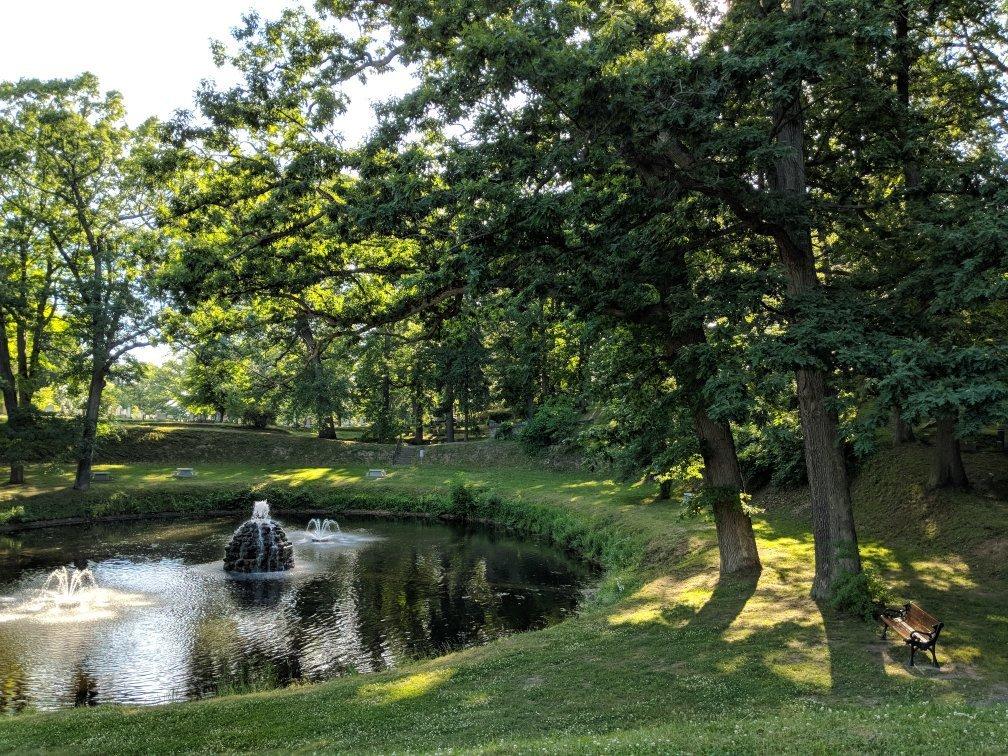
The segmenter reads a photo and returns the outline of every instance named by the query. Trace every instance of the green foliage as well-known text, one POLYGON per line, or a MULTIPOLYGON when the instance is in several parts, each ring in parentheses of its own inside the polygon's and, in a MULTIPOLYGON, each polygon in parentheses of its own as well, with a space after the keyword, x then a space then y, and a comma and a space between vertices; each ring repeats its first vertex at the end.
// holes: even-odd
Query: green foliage
POLYGON ((751 489, 758 488, 769 483, 777 486, 792 487, 806 483, 807 475, 801 431, 794 417, 790 415, 781 415, 776 422, 760 427, 745 425, 739 427, 736 436, 738 455, 744 478, 751 489))
POLYGON ((76 449, 76 440, 79 433, 79 425, 78 421, 29 410, 19 412, 10 417, 0 428, 0 459, 7 463, 14 463, 64 461, 72 459, 76 449))
POLYGON ((138 364, 132 380, 117 379, 107 390, 110 395, 110 402, 131 410, 135 408, 145 415, 162 415, 168 418, 178 419, 187 414, 182 404, 185 394, 185 362, 170 360, 161 365, 147 364, 138 364))
POLYGON ((5 525, 17 523, 23 521, 25 516, 25 507, 22 505, 8 506, 0 506, 0 525, 5 525))
POLYGON ((752 497, 750 493, 729 488, 703 485, 697 490, 689 491, 684 494, 684 500, 683 516, 694 517, 710 512, 715 504, 729 503, 751 517, 762 514, 763 510, 752 503, 752 497))
POLYGON ((495 438, 499 440, 506 440, 511 438, 515 435, 516 429, 516 425, 514 421, 510 420, 503 420, 498 424, 495 435, 495 438))
POLYGON ((462 476, 457 475, 452 478, 449 487, 449 497, 451 504, 451 512, 465 520, 471 520, 475 515, 478 491, 462 476))
POLYGON ((242 417, 242 421, 247 424, 259 429, 264 429, 271 425, 276 423, 277 416, 275 411, 261 407, 251 407, 244 410, 242 417))
POLYGON ((538 408, 534 416, 522 427, 519 437, 523 446, 531 452, 542 451, 552 446, 563 445, 572 446, 577 443, 577 435, 581 422, 580 413, 569 398, 559 397, 548 401, 538 408))
POLYGON ((846 573, 837 580, 828 604, 833 610, 871 622, 880 604, 885 604, 889 597, 889 592, 881 576, 872 569, 868 568, 857 574, 846 573))

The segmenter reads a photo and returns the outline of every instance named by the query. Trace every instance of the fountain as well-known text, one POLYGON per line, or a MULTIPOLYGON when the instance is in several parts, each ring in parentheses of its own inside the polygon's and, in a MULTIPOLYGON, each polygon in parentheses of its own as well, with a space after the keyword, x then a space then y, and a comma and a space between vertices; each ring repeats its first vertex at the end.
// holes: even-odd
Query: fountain
POLYGON ((312 541, 319 542, 324 542, 329 540, 336 534, 343 534, 337 522, 331 519, 326 519, 321 521, 317 518, 314 518, 309 521, 307 528, 308 534, 312 541))
POLYGON ((69 568, 65 566, 52 570, 43 587, 41 598, 43 602, 60 608, 78 606, 85 602, 89 595, 97 586, 94 576, 90 569, 81 570, 74 567, 69 568))
POLYGON ((242 573, 266 573, 286 571, 294 567, 293 547, 281 526, 270 517, 269 505, 267 501, 258 501, 253 504, 252 517, 237 528, 225 548, 224 567, 226 571, 242 573))

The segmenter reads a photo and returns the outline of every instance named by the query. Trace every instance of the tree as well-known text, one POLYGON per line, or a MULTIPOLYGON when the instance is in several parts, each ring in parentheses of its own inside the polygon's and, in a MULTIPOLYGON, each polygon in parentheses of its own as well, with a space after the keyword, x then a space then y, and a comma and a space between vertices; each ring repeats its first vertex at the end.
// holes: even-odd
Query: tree
MULTIPOLYGON (((209 207, 252 208, 217 220, 241 246, 202 262, 211 293, 245 297, 251 289, 290 298, 330 325, 367 335, 429 312, 445 321, 459 313, 453 303, 510 294, 530 310, 554 302, 580 310, 580 319, 626 329, 665 365, 667 382, 679 398, 677 422, 654 422, 647 433, 673 432, 687 409, 713 490, 741 492, 743 481, 732 429, 757 405, 728 374, 741 354, 759 358, 762 370, 789 377, 779 414, 797 413, 809 486, 816 565, 812 596, 826 598, 861 567, 847 476, 847 433, 842 424, 865 391, 882 388, 914 340, 940 346, 956 358, 925 369, 933 400, 958 364, 983 373, 984 401, 998 397, 997 337, 971 320, 1003 298, 1003 247, 996 218, 1004 206, 1004 164, 995 127, 1005 88, 996 60, 1002 24, 984 2, 743 0, 685 15, 677 2, 587 2, 540 0, 486 3, 353 0, 318 3, 318 15, 292 10, 273 22, 250 17, 238 34, 241 84, 225 92, 201 94, 212 129, 186 137, 222 157, 222 186, 193 198, 209 207), (328 128, 346 103, 346 79, 384 69, 395 60, 420 72, 415 91, 381 109, 381 127, 362 150, 348 150, 328 128), (349 298, 313 307, 297 291, 323 282, 349 298), (984 290, 960 274, 951 288, 941 282, 964 253, 984 290), (740 401, 723 401, 716 389, 726 385, 740 401), (732 278, 745 284, 744 297, 730 292, 732 278), (347 18, 367 31, 347 36, 347 18), (983 243, 962 244, 976 230, 983 243)), ((511 377, 508 391, 529 410, 549 396, 546 335, 511 377)), ((943 440, 976 426, 960 421, 972 400, 957 391, 931 410, 959 420, 939 424, 943 440)), ((925 404, 891 380, 890 404, 904 421, 925 404)), ((456 405, 455 381, 440 381, 449 419, 456 405)), ((389 414, 392 382, 383 379, 381 409, 389 414)), ((739 538, 749 543, 745 519, 735 516, 739 538)))
MULTIPOLYGON (((15 123, 5 121, 0 128, 1 152, 13 162, 0 179, 0 291, 0 377, 8 423, 15 424, 19 415, 32 412, 34 395, 54 378, 60 358, 55 352, 65 323, 57 316, 57 279, 60 274, 60 266, 55 249, 37 218, 45 212, 43 194, 25 176, 30 169, 32 147, 17 130, 15 123)), ((14 484, 25 483, 24 465, 14 460, 11 464, 9 483, 14 484)))
POLYGON ((185 371, 183 362, 172 359, 160 365, 140 362, 137 366, 137 374, 130 380, 116 380, 116 401, 122 406, 131 409, 136 407, 145 415, 159 415, 179 419, 186 414, 181 402, 184 392, 183 386, 185 371))
POLYGON ((153 121, 133 130, 125 122, 121 98, 116 92, 101 95, 96 78, 87 74, 76 79, 50 82, 26 81, 4 86, 3 97, 14 133, 32 146, 31 161, 14 165, 17 179, 31 184, 46 198, 45 207, 30 221, 40 226, 61 262, 60 296, 70 332, 79 344, 82 376, 88 385, 74 489, 88 489, 103 388, 113 367, 131 350, 148 343, 154 331, 154 299, 150 290, 151 271, 160 253, 160 236, 150 227, 157 199, 143 168, 157 137, 153 121))

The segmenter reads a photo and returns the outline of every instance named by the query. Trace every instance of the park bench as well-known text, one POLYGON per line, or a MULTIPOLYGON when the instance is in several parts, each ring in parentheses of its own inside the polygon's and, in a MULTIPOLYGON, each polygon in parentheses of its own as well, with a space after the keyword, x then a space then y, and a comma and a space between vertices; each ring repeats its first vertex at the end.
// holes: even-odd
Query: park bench
POLYGON ((91 473, 91 482, 108 482, 112 481, 112 476, 111 472, 105 471, 97 471, 91 473))
POLYGON ((939 667, 936 656, 935 647, 944 624, 913 603, 907 603, 901 608, 888 608, 881 610, 880 619, 883 624, 882 638, 886 638, 889 629, 894 630, 910 648, 910 666, 914 666, 914 658, 917 651, 930 651, 935 667, 939 667))
POLYGON ((379 479, 385 477, 387 473, 384 469, 369 469, 366 474, 366 479, 379 479))
POLYGON ((192 468, 178 468, 172 473, 172 477, 179 479, 186 478, 192 478, 196 477, 196 471, 192 468))

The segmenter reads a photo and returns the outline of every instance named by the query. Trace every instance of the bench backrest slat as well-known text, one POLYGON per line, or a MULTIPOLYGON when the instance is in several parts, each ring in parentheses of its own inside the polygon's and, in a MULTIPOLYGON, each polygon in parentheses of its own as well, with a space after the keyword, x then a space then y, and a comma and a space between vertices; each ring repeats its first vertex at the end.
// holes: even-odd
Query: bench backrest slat
POLYGON ((907 621, 912 625, 921 629, 931 630, 935 625, 939 624, 939 621, 916 604, 910 603, 906 616, 907 621))

